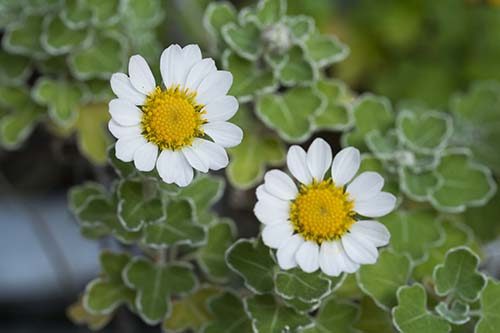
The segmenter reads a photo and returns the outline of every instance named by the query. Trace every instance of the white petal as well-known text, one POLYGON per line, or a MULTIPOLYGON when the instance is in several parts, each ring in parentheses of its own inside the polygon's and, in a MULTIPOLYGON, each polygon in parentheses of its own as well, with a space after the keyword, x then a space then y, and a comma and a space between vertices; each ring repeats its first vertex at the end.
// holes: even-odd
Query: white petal
POLYGON ((265 226, 262 232, 262 239, 265 245, 269 247, 274 249, 279 248, 281 244, 292 236, 293 232, 293 226, 288 221, 283 223, 274 224, 265 226))
POLYGON ((205 106, 206 114, 204 117, 210 122, 224 121, 228 120, 234 116, 238 109, 239 104, 236 98, 232 96, 225 95, 225 96, 220 97, 215 100, 210 102, 209 104, 205 106))
POLYGON ((292 200, 296 198, 298 191, 296 186, 291 178, 287 174, 280 170, 274 169, 276 170, 271 170, 266 173, 264 178, 265 180, 265 187, 266 191, 275 196, 283 200, 292 200))
POLYGON ((155 80, 149 66, 146 61, 141 55, 135 55, 130 58, 128 67, 129 71, 130 81, 134 88, 140 92, 147 95, 156 88, 155 80))
POLYGON ((217 71, 211 73, 202 81, 197 90, 196 102, 203 104, 208 104, 213 101, 222 96, 226 95, 230 88, 232 84, 233 80, 232 74, 227 71, 217 71))
POLYGON ((120 138, 132 136, 137 136, 141 135, 141 127, 137 125, 131 126, 122 126, 112 119, 108 122, 108 128, 111 133, 114 137, 118 139, 120 138))
POLYGON ((243 131, 237 126, 233 124, 228 122, 221 121, 219 122, 210 122, 203 125, 203 129, 207 135, 211 137, 215 142, 223 147, 232 147, 236 146, 240 144, 243 136, 243 131))
POLYGON ((260 184, 256 190, 256 194, 258 201, 262 201, 264 203, 275 206, 280 207, 285 207, 287 212, 290 205, 290 201, 286 200, 282 200, 268 192, 263 184, 260 184))
POLYGON ((127 75, 123 73, 116 73, 111 76, 110 82, 112 91, 114 92, 116 96, 122 99, 126 100, 135 105, 143 105, 146 97, 145 95, 135 89, 132 85, 127 75))
POLYGON ((195 148, 195 144, 194 142, 192 146, 187 146, 182 149, 182 153, 191 166, 195 169, 205 173, 208 172, 209 168, 208 156, 206 156, 203 152, 198 149, 195 148))
POLYGON ((137 169, 141 171, 149 171, 153 170, 157 160, 158 152, 158 147, 154 144, 148 142, 140 147, 136 150, 133 157, 134 159, 134 163, 137 169))
POLYGON ((369 217, 380 217, 386 215, 391 212, 394 208, 396 203, 396 197, 390 193, 386 192, 380 192, 373 197, 363 200, 358 200, 354 201, 354 206, 353 210, 361 215, 369 217))
POLYGON ((169 88, 173 85, 179 84, 179 82, 175 82, 176 71, 176 67, 180 66, 182 59, 182 50, 179 45, 173 44, 163 51, 160 58, 160 70, 165 87, 169 88))
POLYGON ((326 141, 321 138, 316 138, 312 143, 308 150, 307 155, 307 163, 312 176, 318 181, 323 180, 324 175, 331 165, 332 161, 332 154, 331 149, 329 145, 326 141))
POLYGON ((320 247, 319 258, 319 265, 323 273, 324 273, 330 276, 339 276, 342 272, 341 267, 337 264, 335 260, 335 256, 340 255, 337 253, 337 249, 333 242, 323 241, 320 247))
POLYGON ((384 180, 382 176, 375 172, 367 171, 369 172, 364 172, 359 175, 348 185, 346 190, 349 194, 352 199, 357 200, 365 200, 375 196, 381 191, 384 184, 384 180))
POLYGON ((282 243, 278 249, 276 255, 279 266, 283 269, 288 270, 298 265, 295 258, 296 253, 299 248, 304 242, 302 235, 296 234, 291 237, 282 243))
POLYGON ((352 178, 357 172, 359 168, 360 164, 360 154, 359 150, 353 147, 348 147, 341 150, 335 157, 333 162, 331 171, 332 175, 332 179, 337 186, 342 186, 349 182, 352 178))
POLYGON ((212 58, 205 58, 194 65, 189 72, 186 79, 185 87, 192 91, 197 91, 199 86, 204 79, 212 72, 216 72, 216 68, 215 63, 212 58))
POLYGON ((227 153, 224 148, 217 144, 213 142, 203 139, 195 138, 193 142, 192 146, 197 152, 197 153, 205 156, 208 163, 209 169, 216 170, 222 169, 228 165, 229 161, 227 153))
POLYGON ((356 233, 350 233, 348 232, 341 237, 342 244, 347 254, 351 260, 357 263, 362 264, 371 264, 375 263, 378 257, 378 251, 376 247, 368 240, 363 238, 360 234, 356 233))
POLYGON ((281 223, 287 221, 289 217, 289 213, 290 203, 279 199, 275 199, 274 201, 258 201, 254 208, 254 213, 259 220, 264 224, 272 224, 281 223))
POLYGON ((287 164, 288 168, 294 177, 298 180, 303 184, 310 184, 312 181, 312 176, 309 170, 307 163, 307 155, 304 149, 299 146, 295 145, 290 147, 287 156, 287 164))
POLYGON ((109 111, 112 117, 112 119, 121 125, 126 126, 130 126, 137 125, 141 122, 142 118, 142 111, 137 107, 131 103, 125 100, 121 99, 114 99, 109 102, 109 111))
POLYGON ((169 184, 175 183, 179 186, 184 187, 190 184, 193 178, 193 170, 181 152, 174 151, 170 150, 163 150, 160 154, 156 166, 159 174, 163 181, 169 184))
POLYGON ((379 247, 384 246, 388 244, 390 239, 390 233, 386 227, 382 224, 376 221, 361 220, 354 223, 350 228, 350 232, 354 234, 358 234, 362 237, 372 242, 374 246, 379 247))
POLYGON ((299 266, 304 272, 309 273, 316 271, 319 267, 319 248, 317 243, 313 241, 305 241, 296 252, 295 258, 299 266))
POLYGON ((335 255, 332 257, 333 261, 332 265, 339 267, 340 271, 343 272, 352 273, 358 270, 360 266, 359 264, 352 261, 348 256, 340 240, 336 240, 331 242, 331 246, 335 255))
POLYGON ((176 71, 176 75, 175 80, 176 81, 183 86, 185 86, 186 80, 189 73, 193 66, 201 60, 202 55, 199 46, 194 44, 186 45, 182 50, 182 63, 178 65, 179 69, 176 71))
POLYGON ((122 161, 129 162, 133 160, 134 153, 138 148, 147 143, 146 139, 142 136, 129 136, 131 137, 126 137, 119 139, 116 143, 115 147, 116 157, 122 161))

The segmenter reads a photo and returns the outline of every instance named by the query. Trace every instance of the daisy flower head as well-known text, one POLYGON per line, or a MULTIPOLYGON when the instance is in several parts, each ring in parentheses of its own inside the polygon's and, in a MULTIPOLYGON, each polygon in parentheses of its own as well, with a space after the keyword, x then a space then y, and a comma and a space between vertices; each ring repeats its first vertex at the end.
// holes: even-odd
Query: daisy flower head
POLYGON ((378 257, 378 247, 387 245, 391 235, 384 225, 374 220, 360 219, 361 216, 372 218, 384 216, 394 209, 396 202, 395 196, 382 190, 384 179, 376 172, 364 172, 355 177, 360 165, 360 152, 356 148, 348 147, 340 151, 333 160, 330 146, 323 139, 319 138, 312 143, 307 152, 299 146, 291 146, 287 155, 287 165, 290 172, 297 180, 298 184, 284 172, 279 170, 268 171, 265 176, 265 182, 256 189, 257 200, 254 210, 255 214, 264 226, 262 233, 263 242, 269 247, 277 250, 276 256, 279 266, 283 269, 289 269, 298 266, 305 272, 313 272, 319 269, 329 276, 338 276, 343 272, 352 273, 358 270, 361 264, 374 264, 378 257), (325 176, 331 168, 331 177, 325 176))
POLYGON ((242 139, 242 129, 227 121, 237 112, 238 102, 235 97, 227 95, 232 83, 232 74, 226 71, 217 70, 215 63, 211 58, 202 58, 200 48, 196 45, 188 45, 182 48, 178 45, 172 45, 163 51, 160 60, 160 69, 162 84, 157 84, 149 66, 142 56, 136 54, 129 59, 128 76, 123 73, 114 73, 111 78, 111 88, 118 98, 112 100, 109 104, 111 119, 108 125, 110 131, 117 139, 115 149, 117 158, 126 162, 134 161, 135 167, 141 171, 150 171, 156 168, 163 181, 183 186, 190 184, 193 178, 193 169, 203 172, 222 169, 228 165, 228 157, 225 148, 238 145, 242 139))

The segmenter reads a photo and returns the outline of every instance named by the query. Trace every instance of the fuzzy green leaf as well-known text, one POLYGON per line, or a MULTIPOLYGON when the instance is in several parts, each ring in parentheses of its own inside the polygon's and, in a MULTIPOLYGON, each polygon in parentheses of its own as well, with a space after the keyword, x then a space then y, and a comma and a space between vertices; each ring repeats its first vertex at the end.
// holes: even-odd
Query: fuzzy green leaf
POLYGON ((402 191, 412 199, 418 201, 426 201, 439 183, 439 179, 433 171, 424 171, 418 172, 409 167, 403 166, 399 169, 399 173, 402 191))
POLYGON ((81 29, 79 30, 68 28, 60 17, 57 16, 50 18, 45 22, 43 31, 41 37, 41 42, 46 52, 52 55, 58 55, 66 53, 78 47, 84 48, 89 46, 93 37, 93 30, 89 29, 81 29))
POLYGON ((88 312, 84 307, 81 300, 80 300, 75 303, 71 305, 67 308, 66 313, 67 317, 74 323, 78 325, 83 325, 87 326, 90 330, 97 331, 101 329, 109 323, 112 319, 112 315, 95 315, 88 312))
POLYGON ((97 165, 104 165, 107 159, 107 149, 111 142, 106 125, 109 120, 110 116, 107 110, 108 108, 107 103, 99 103, 97 104, 89 104, 80 107, 79 116, 76 124, 78 143, 79 149, 84 156, 97 165))
POLYGON ((32 71, 31 60, 28 58, 6 52, 4 50, 0 50, 0 83, 16 84, 20 84, 26 80, 32 71))
POLYGON ((346 129, 351 123, 351 113, 350 108, 346 105, 349 99, 346 85, 339 81, 330 79, 324 79, 317 82, 316 86, 320 93, 324 95, 327 101, 326 107, 317 114, 314 120, 315 126, 320 129, 341 130, 346 129))
POLYGON ((360 287, 366 294, 373 298, 377 305, 386 310, 390 308, 396 304, 396 292, 399 287, 407 283, 409 279, 411 271, 411 260, 406 256, 401 254, 397 254, 387 250, 382 250, 376 264, 361 266, 360 270, 356 273, 357 280, 360 287))
POLYGON ((433 276, 435 283, 435 291, 440 296, 448 296, 468 302, 472 302, 478 299, 482 290, 486 283, 486 279, 482 274, 477 271, 479 263, 479 257, 467 247, 461 247, 450 250, 446 255, 444 263, 435 267, 433 276))
POLYGON ((202 223, 201 216, 205 213, 218 201, 219 201, 223 194, 225 185, 224 181, 220 177, 208 175, 198 175, 190 185, 181 189, 178 193, 178 197, 191 201, 194 205, 196 214, 195 216, 198 220, 198 222, 202 223))
POLYGON ((400 332, 405 333, 418 333, 422 332, 445 333, 450 332, 450 325, 443 319, 430 313, 427 309, 427 295, 423 286, 417 283, 410 287, 408 286, 401 287, 398 291, 398 306, 393 309, 394 323, 400 332))
MULTIPOLYGON (((469 207, 464 214, 464 222, 474 231, 474 235, 484 242, 495 240, 500 233, 500 224, 496 223, 491 223, 491 221, 495 221, 500 215, 500 191, 497 191, 494 197, 488 201, 487 205, 476 207, 469 207)), ((499 186, 497 182, 497 188, 499 186)))
POLYGON ((389 313, 385 311, 376 305, 374 301, 369 296, 363 296, 360 302, 360 306, 359 311, 360 313, 359 318, 354 325, 354 327, 360 330, 364 333, 381 333, 379 332, 389 333, 394 332, 393 326, 391 320, 389 313))
POLYGON ((186 264, 176 263, 172 263, 168 265, 157 265, 143 258, 135 257, 124 269, 123 275, 126 285, 137 291, 137 295, 135 299, 135 304, 138 312, 143 320, 147 323, 151 325, 157 324, 163 320, 171 310, 171 305, 170 296, 173 294, 180 294, 189 292, 195 289, 197 284, 196 278, 190 266, 186 264))
POLYGON ((317 309, 318 309, 321 304, 321 301, 306 302, 298 298, 294 298, 290 299, 283 298, 284 303, 288 306, 292 307, 296 311, 300 313, 309 313, 317 309))
POLYGON ((357 331, 352 328, 352 324, 358 318, 358 307, 352 304, 338 302, 333 299, 328 299, 321 307, 316 317, 313 327, 302 331, 305 333, 353 333, 357 331))
POLYGON ((436 312, 443 318, 452 324, 458 325, 462 325, 470 320, 469 311, 469 305, 459 301, 455 301, 449 306, 444 302, 440 302, 435 308, 436 312))
POLYGON ((337 37, 328 35, 324 35, 316 32, 312 34, 305 40, 305 44, 308 56, 320 67, 324 67, 332 64, 341 61, 347 57, 349 53, 349 49, 346 45, 339 41, 337 37))
POLYGON ((38 59, 45 58, 46 54, 43 49, 40 40, 40 34, 42 28, 44 17, 36 14, 30 14, 21 19, 13 22, 7 26, 2 42, 3 47, 8 51, 12 53, 24 55, 38 59))
POLYGON ((303 50, 297 46, 293 46, 287 53, 286 61, 284 63, 279 69, 278 74, 280 80, 283 85, 293 87, 291 86, 302 85, 312 83, 317 76, 318 75, 316 69, 306 57, 303 50))
POLYGON ((112 24, 118 21, 121 14, 123 10, 122 0, 109 0, 105 1, 95 0, 87 0, 86 2, 88 6, 92 9, 94 15, 93 18, 93 22, 98 25, 101 26, 112 24))
POLYGON ((79 0, 66 0, 65 5, 61 12, 60 16, 65 25, 69 28, 74 29, 81 29, 89 24, 93 14, 91 9, 86 4, 79 0))
POLYGON ((287 2, 286 0, 260 0, 257 5, 256 16, 261 24, 265 26, 270 25, 277 22, 284 16, 286 12, 287 2))
POLYGON ((127 178, 131 177, 135 175, 137 170, 133 164, 134 163, 130 163, 124 162, 120 160, 116 157, 115 148, 114 146, 109 146, 111 147, 108 147, 107 159, 109 164, 113 167, 114 171, 121 177, 119 178, 127 178))
POLYGON ((28 138, 40 117, 41 117, 41 110, 35 107, 29 107, 22 110, 17 110, 0 118, 0 142, 2 146, 8 149, 16 149, 28 138))
POLYGON ((250 320, 247 316, 241 298, 230 292, 227 291, 223 294, 209 299, 207 303, 209 311, 215 319, 201 330, 204 333, 218 333, 222 332, 229 333, 249 333, 253 332, 250 320))
POLYGON ((296 42, 301 42, 307 39, 312 32, 313 34, 315 27, 314 20, 310 17, 300 15, 298 16, 289 16, 285 17, 283 21, 286 26, 290 29, 291 34, 293 38, 296 42))
POLYGON ((222 35, 225 41, 231 48, 235 52, 240 56, 248 60, 253 61, 257 60, 262 51, 260 40, 261 36, 261 32, 259 27, 255 21, 246 21, 241 26, 234 23, 229 23, 223 26, 222 31, 222 35))
POLYGON ((320 273, 319 272, 311 273, 306 273, 299 269, 293 269, 286 271, 278 271, 275 275, 275 290, 277 294, 284 298, 289 299, 297 298, 303 301, 310 302, 316 301, 325 297, 330 293, 331 281, 320 273))
POLYGON ((223 26, 227 24, 232 22, 236 22, 237 18, 237 13, 232 3, 225 1, 219 2, 213 2, 209 3, 205 12, 203 22, 206 29, 218 40, 222 39, 221 31, 223 26))
POLYGON ((499 302, 500 298, 500 282, 495 281, 489 278, 487 284, 481 295, 480 301, 481 309, 481 317, 476 326, 475 331, 477 333, 496 333, 496 332, 500 326, 500 306, 499 302))

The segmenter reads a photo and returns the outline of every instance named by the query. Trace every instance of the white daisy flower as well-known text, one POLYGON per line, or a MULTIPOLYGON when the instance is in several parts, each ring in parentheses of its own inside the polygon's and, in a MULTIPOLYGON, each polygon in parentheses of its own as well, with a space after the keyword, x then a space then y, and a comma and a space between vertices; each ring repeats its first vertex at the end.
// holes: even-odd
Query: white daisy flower
POLYGON ((283 269, 290 269, 298 265, 304 272, 313 272, 319 269, 329 276, 338 276, 343 272, 352 273, 358 270, 361 264, 374 264, 378 257, 378 247, 387 245, 391 235, 383 224, 372 220, 358 220, 358 216, 373 218, 384 216, 395 208, 396 198, 392 194, 381 191, 385 181, 377 172, 363 172, 352 180, 360 165, 360 152, 356 148, 350 147, 341 150, 332 161, 331 147, 322 139, 318 138, 312 143, 307 152, 298 146, 291 146, 287 155, 287 166, 292 175, 300 182, 299 187, 285 172, 273 169, 265 174, 265 184, 259 186, 256 192, 258 200, 254 210, 256 216, 264 225, 262 233, 263 242, 268 246, 277 250, 278 265, 283 269), (325 178, 325 174, 331 167, 331 177, 325 178))
POLYGON ((202 59, 200 48, 196 45, 188 45, 182 48, 178 45, 172 45, 163 51, 160 60, 160 70, 163 82, 162 88, 156 84, 155 79, 145 59, 139 55, 135 55, 130 58, 128 69, 129 75, 117 72, 111 76, 111 88, 118 98, 109 102, 109 111, 112 117, 109 123, 109 130, 118 139, 115 147, 117 159, 127 162, 133 161, 139 171, 152 171, 155 166, 161 178, 167 183, 174 183, 180 186, 187 186, 193 180, 193 168, 206 173, 209 169, 218 170, 228 165, 228 157, 224 148, 238 145, 242 138, 242 130, 234 124, 227 122, 238 110, 238 102, 235 97, 227 95, 232 83, 232 76, 230 72, 217 70, 214 61, 209 58, 202 59))

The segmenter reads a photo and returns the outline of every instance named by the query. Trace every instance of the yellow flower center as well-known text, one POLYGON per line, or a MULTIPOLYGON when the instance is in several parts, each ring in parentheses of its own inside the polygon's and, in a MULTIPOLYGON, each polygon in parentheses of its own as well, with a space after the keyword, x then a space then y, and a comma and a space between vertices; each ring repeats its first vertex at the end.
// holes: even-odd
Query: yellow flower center
POLYGON ((294 226, 295 231, 303 236, 304 239, 315 241, 320 244, 324 241, 338 239, 347 231, 354 222, 353 201, 349 199, 349 195, 343 191, 343 187, 338 187, 329 179, 324 181, 320 182, 315 181, 309 185, 302 185, 298 195, 291 205, 290 214, 290 219, 294 226))
POLYGON ((173 86, 165 90, 158 87, 147 96, 145 104, 142 107, 143 114, 141 123, 144 137, 150 142, 157 145, 161 149, 178 150, 185 146, 191 145, 195 137, 199 137, 205 135, 202 126, 207 121, 201 117, 205 112, 203 104, 197 104, 195 100, 196 92, 192 92, 187 89, 181 89, 180 86, 173 86))

